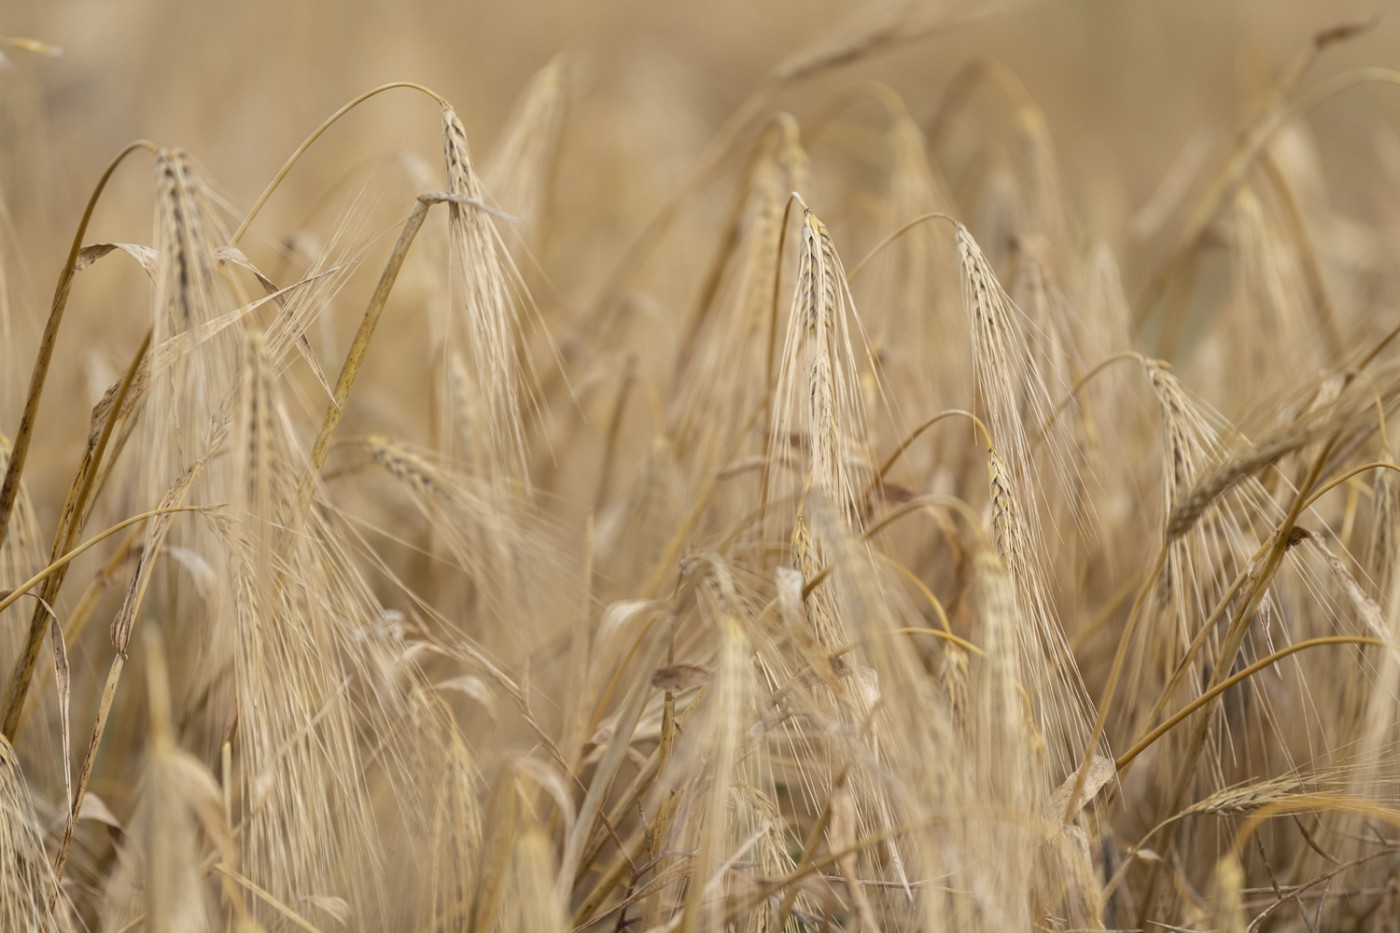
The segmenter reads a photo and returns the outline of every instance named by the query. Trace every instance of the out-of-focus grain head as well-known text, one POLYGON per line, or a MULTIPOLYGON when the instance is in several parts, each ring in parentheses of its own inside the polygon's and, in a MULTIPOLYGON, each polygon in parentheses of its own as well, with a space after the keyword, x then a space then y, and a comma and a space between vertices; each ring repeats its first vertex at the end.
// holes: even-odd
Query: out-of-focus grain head
POLYGON ((67 931, 73 929, 67 897, 60 892, 45 848, 43 827, 36 812, 17 754, 7 738, 0 736, 0 917, 6 930, 25 931, 54 930, 67 931))

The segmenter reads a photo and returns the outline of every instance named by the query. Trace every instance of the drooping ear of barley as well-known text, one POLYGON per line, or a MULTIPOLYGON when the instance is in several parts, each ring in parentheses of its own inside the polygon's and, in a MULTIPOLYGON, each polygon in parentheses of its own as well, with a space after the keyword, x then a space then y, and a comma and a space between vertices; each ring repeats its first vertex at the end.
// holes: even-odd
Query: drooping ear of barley
MULTIPOLYGON (((894 585, 870 544, 851 530, 835 506, 815 493, 808 501, 813 539, 819 543, 830 571, 810 600, 825 592, 833 630, 841 632, 846 644, 831 660, 837 682, 835 717, 849 724, 854 736, 831 751, 839 765, 837 784, 847 789, 857 836, 881 837, 902 825, 917 825, 972 798, 969 763, 942 756, 935 750, 953 745, 955 730, 943 691, 911 652, 908 634, 922 619, 894 585)), ((856 860, 864 878, 881 863, 893 884, 873 899, 884 924, 892 924, 912 907, 925 923, 958 914, 959 897, 923 890, 912 904, 909 885, 914 878, 948 875, 960 879, 954 888, 979 888, 978 854, 970 847, 965 825, 952 825, 936 840, 915 832, 889 840, 856 860)), ((814 690, 813 708, 822 695, 814 690)))
POLYGON ((538 225, 547 209, 568 91, 569 61, 560 54, 535 74, 522 92, 501 139, 497 142, 482 173, 489 189, 498 200, 502 209, 525 222, 528 239, 537 244, 542 241, 546 231, 538 225))
MULTIPOLYGON (((225 678, 205 685, 222 722, 236 722, 231 738, 234 813, 241 823, 242 874, 284 904, 302 903, 309 896, 368 925, 383 922, 395 908, 384 887, 383 834, 371 797, 371 782, 397 803, 394 825, 423 797, 422 775, 412 770, 399 725, 407 714, 398 687, 374 673, 387 667, 380 655, 403 651, 379 624, 385 615, 330 521, 314 509, 295 530, 285 526, 296 502, 298 469, 285 402, 262 340, 250 334, 244 340, 238 376, 227 405, 228 485, 220 491, 231 507, 217 527, 217 549, 228 585, 205 595, 215 627, 204 633, 212 670, 226 671, 225 678), (367 759, 361 735, 373 735, 373 765, 367 759)), ((275 913, 263 899, 249 905, 253 915, 268 921, 275 913)))
MULTIPOLYGON (((1310 372, 1328 364, 1328 340, 1318 340, 1311 313, 1305 306, 1308 291, 1297 262, 1281 239, 1282 222, 1250 187, 1243 187, 1235 196, 1233 208, 1234 249, 1239 253, 1236 261, 1235 310, 1228 335, 1220 342, 1236 354, 1229 368, 1235 372, 1268 372, 1284 353, 1300 353, 1288 363, 1310 372), (1276 336, 1268 345, 1248 339, 1248 334, 1262 331, 1276 336)), ((1232 394, 1243 395, 1245 386, 1238 386, 1232 394)))
POLYGON ((1301 777, 1296 775, 1289 775, 1279 778, 1273 778, 1225 787, 1203 797, 1191 805, 1186 812, 1222 815, 1232 815, 1253 812, 1298 792, 1306 792, 1307 785, 1301 777))
POLYGON ((516 535, 491 532, 520 526, 532 497, 528 421, 538 414, 540 389, 527 341, 526 321, 537 312, 495 223, 487 192, 472 162, 464 127, 454 109, 443 104, 442 129, 448 180, 448 226, 449 300, 441 345, 433 350, 443 360, 442 373, 449 387, 438 395, 443 401, 437 442, 445 464, 464 463, 469 485, 480 491, 478 512, 490 512, 485 521, 464 523, 451 532, 460 550, 471 552, 473 562, 483 567, 477 586, 489 586, 498 606, 505 596, 513 599, 509 616, 513 622, 539 616, 525 605, 529 595, 551 589, 530 586, 525 579, 533 560, 516 535))
MULTIPOLYGON (((761 135, 748 170, 732 277, 719 284, 720 292, 693 336, 697 346, 682 348, 684 362, 676 375, 685 391, 677 391, 670 423, 679 452, 699 469, 715 469, 733 434, 770 389, 763 381, 769 365, 768 340, 775 291, 783 259, 778 254, 787 197, 801 182, 803 156, 795 120, 784 114, 773 121, 761 135)), ((761 455, 761 436, 739 449, 747 456, 761 455)))
POLYGON ((558 578, 564 570, 533 523, 528 506, 504 507, 487 481, 445 464, 429 453, 381 435, 372 435, 362 442, 375 463, 392 477, 456 566, 463 570, 457 586, 432 594, 440 600, 458 599, 478 620, 495 622, 471 627, 456 625, 452 634, 480 640, 495 649, 523 643, 537 630, 537 619, 548 615, 550 600, 557 595, 555 586, 526 586, 526 573, 537 573, 548 579, 558 578))
MULTIPOLYGON (((1341 544, 1314 533, 1302 546, 1319 555, 1334 588, 1340 590, 1338 622, 1324 631, 1344 631, 1379 638, 1384 646, 1366 648, 1360 659, 1367 676, 1328 682, 1325 669, 1309 669, 1305 673, 1313 697, 1328 697, 1317 713, 1327 717, 1337 736, 1336 747, 1344 750, 1349 765, 1340 777, 1341 792, 1355 799, 1393 799, 1396 743, 1400 730, 1395 701, 1400 685, 1400 651, 1395 647, 1400 629, 1400 577, 1395 571, 1392 539, 1395 529, 1381 524, 1394 521, 1396 474, 1389 469, 1376 470, 1370 509, 1375 523, 1369 539, 1370 574, 1360 566, 1353 569, 1351 556, 1341 544)), ((1329 827, 1338 837, 1333 858, 1363 859, 1371 850, 1363 815, 1338 816, 1329 827)), ((1363 862, 1354 873, 1358 884, 1369 888, 1384 884, 1385 869, 1363 862)), ((1325 922, 1342 923, 1346 908, 1332 905, 1321 914, 1325 922)), ((1306 857, 1307 870, 1316 871, 1326 862, 1317 852, 1306 857)), ((1392 463, 1388 450, 1383 450, 1378 463, 1392 463)))
MULTIPOLYGON (((1156 594, 1171 624, 1152 628, 1155 645, 1134 652, 1139 676, 1161 685, 1177 661, 1194 638, 1192 619, 1208 614, 1249 560, 1268 529, 1249 517, 1257 514, 1281 519, 1282 511, 1258 480, 1248 480, 1232 495, 1221 499, 1208 521, 1190 535, 1168 541, 1164 566, 1156 594), (1140 666, 1155 662, 1160 666, 1155 673, 1140 666)), ((1146 374, 1159 406, 1163 449, 1164 514, 1173 515, 1190 495, 1195 482, 1225 451, 1220 422, 1189 393, 1169 366, 1156 360, 1146 362, 1146 374)))
POLYGON ((237 354, 237 338, 233 332, 211 333, 213 323, 231 306, 217 273, 214 249, 227 239, 213 210, 206 184, 186 155, 180 150, 162 149, 156 159, 155 286, 152 313, 154 360, 150 405, 156 416, 143 419, 150 452, 168 458, 165 470, 148 471, 153 487, 147 493, 157 497, 173 477, 199 455, 206 441, 211 421, 231 382, 237 354))
MULTIPOLYGON (((38 568, 41 557, 38 527, 31 502, 26 490, 21 487, 6 539, 0 550, 0 587, 11 588, 23 582, 38 568)), ((9 463, 9 441, 0 435, 0 468, 9 463)))
MULTIPOLYGON (((1057 617, 1044 574, 1045 546, 1037 512, 1038 503, 1024 494, 1035 481, 1022 446, 1019 470, 1015 461, 1016 444, 1025 442, 1018 413, 1000 409, 1010 403, 1005 393, 1011 376, 1006 370, 979 379, 979 388, 987 384, 984 379, 1000 380, 1001 384, 983 391, 988 400, 994 433, 1001 426, 1013 451, 1005 459, 997 446, 988 450, 987 463, 993 539, 999 555, 1011 576, 1022 625, 1016 626, 1020 656, 1020 669, 1024 671, 1037 727, 1048 741, 1048 762, 1052 773, 1045 780, 1057 783, 1073 766, 1090 735, 1090 716, 1078 670, 1057 617)), ((996 309, 997 299, 991 296, 975 299, 985 320, 976 326, 985 330, 984 339, 996 342, 984 349, 990 358, 999 358, 1005 351, 1001 344, 1008 319, 996 309)), ((979 275, 968 283, 979 282, 984 286, 989 281, 979 275)), ((983 355, 978 353, 979 374, 984 366, 983 355)))
MULTIPOLYGON (((769 501, 783 504, 764 519, 767 527, 788 538, 793 563, 807 585, 815 585, 830 557, 827 549, 861 521, 858 500, 868 468, 864 407, 860 393, 852 335, 854 311, 842 270, 826 228, 810 211, 804 211, 798 247, 799 268, 774 395, 765 481, 769 488, 769 501), (822 509, 820 530, 813 524, 810 508, 822 509), (799 485, 792 474, 806 474, 799 485), (796 499, 796 516, 788 511, 796 499)), ((817 677, 831 686, 831 693, 818 689, 810 699, 815 709, 836 721, 861 722, 869 712, 870 698, 857 680, 841 676, 845 663, 826 657, 850 641, 852 619, 843 617, 838 582, 828 580, 814 589, 793 621, 803 629, 792 636, 813 653, 808 659, 817 677)), ((865 776, 857 772, 851 779, 857 785, 857 810, 863 827, 872 816, 871 805, 885 803, 885 795, 872 791, 865 776)), ((819 762, 805 779, 815 791, 814 806, 818 806, 836 777, 829 762, 819 762)))
POLYGON ((782 494, 792 495, 798 489, 778 457, 792 445, 806 453, 806 477, 812 488, 847 512, 854 523, 861 511, 860 497, 869 472, 868 436, 855 339, 859 326, 843 270, 826 226, 809 210, 804 210, 798 240, 799 267, 774 394, 769 445, 769 483, 782 494))
POLYGON ((1334 373, 1307 384, 1301 400, 1295 390, 1290 404, 1282 404, 1270 427, 1247 443, 1240 439, 1200 477, 1170 515, 1167 531, 1172 538, 1188 532, 1219 498, 1267 468, 1277 466, 1287 458, 1314 449, 1318 455, 1325 451, 1336 457, 1349 453, 1373 434, 1378 412, 1390 412, 1400 401, 1400 368, 1391 363, 1374 367, 1365 380, 1334 373))
POLYGON ((442 112, 442 129, 450 195, 462 200, 447 201, 453 298, 445 349, 463 353, 470 364, 473 393, 481 400, 478 420, 470 437, 460 439, 467 445, 473 469, 502 494, 520 494, 530 489, 525 417, 537 402, 537 379, 522 342, 522 307, 530 307, 519 275, 485 205, 488 197, 471 159, 465 130, 455 111, 445 105, 442 112))
POLYGON ((1038 339, 1027 318, 1005 292, 981 247, 964 226, 956 227, 956 241, 962 268, 965 307, 970 325, 978 397, 986 411, 992 439, 1015 477, 1053 490, 1052 481, 1063 484, 1069 469, 1064 451, 1050 450, 1055 472, 1044 478, 1036 467, 1029 438, 1048 429, 1055 402, 1048 387, 1038 339))
MULTIPOLYGON (((217 249, 229 239, 212 189, 199 167, 180 149, 160 149, 156 159, 156 196, 150 353, 127 394, 135 426, 131 436, 137 440, 144 458, 140 470, 115 476, 141 501, 173 505, 222 500, 236 489, 242 470, 222 451, 229 434, 230 401, 236 394, 235 374, 239 369, 243 327, 238 325, 239 297, 219 271, 217 249)), ((113 643, 121 653, 127 651, 138 609, 150 591, 169 601, 179 617, 204 618, 205 597, 221 600, 199 581, 177 573, 167 574, 157 559, 165 547, 213 562, 221 547, 218 532, 205 523, 180 521, 164 514, 146 526, 144 548, 125 601, 112 624, 113 643)), ((202 662, 173 669, 171 690, 179 697, 209 688, 217 678, 202 677, 226 659, 227 631, 216 625, 203 631, 197 626, 170 626, 163 632, 167 650, 178 657, 199 657, 202 662)), ((213 589, 224 593, 228 577, 210 574, 213 589)), ((219 725, 204 736, 212 744, 219 725)))
MULTIPOLYGON (((1251 573, 1257 549, 1284 511, 1259 481, 1251 478, 1214 503, 1208 517, 1184 536, 1165 538, 1162 571, 1154 586, 1148 625, 1138 627, 1129 674, 1145 697, 1157 697, 1156 704, 1124 709, 1138 729, 1160 712, 1170 693, 1174 704, 1188 701, 1203 692, 1211 670, 1221 663, 1221 629, 1202 631, 1202 623, 1223 601, 1229 601, 1234 581, 1251 573), (1199 642, 1201 647, 1188 658, 1188 649, 1199 642)), ((1169 366, 1154 359, 1145 363, 1148 380, 1159 407, 1162 438, 1162 477, 1164 514, 1171 517, 1191 494, 1196 482, 1224 454, 1228 425, 1189 393, 1169 366)), ((1205 794, 1227 787, 1232 780, 1231 725, 1221 721, 1204 750, 1206 765, 1198 791, 1205 794)), ((1271 610, 1278 602, 1275 586, 1264 593, 1250 633, 1250 652, 1263 652, 1276 641, 1288 640, 1287 621, 1271 610)), ((1265 695, 1257 709, 1258 727, 1272 732, 1270 703, 1265 695)), ((1236 696, 1255 701, 1254 684, 1240 687, 1236 696)), ((1183 735, 1167 739, 1167 748, 1180 751, 1183 735)))
POLYGON ((996 0, 990 3, 975 3, 968 0, 955 1, 926 8, 899 2, 880 2, 863 7, 854 15, 839 23, 827 33, 777 64, 770 73, 769 82, 779 85, 793 83, 823 71, 860 58, 873 50, 914 40, 920 37, 952 30, 986 16, 1014 9, 1035 0, 996 0))

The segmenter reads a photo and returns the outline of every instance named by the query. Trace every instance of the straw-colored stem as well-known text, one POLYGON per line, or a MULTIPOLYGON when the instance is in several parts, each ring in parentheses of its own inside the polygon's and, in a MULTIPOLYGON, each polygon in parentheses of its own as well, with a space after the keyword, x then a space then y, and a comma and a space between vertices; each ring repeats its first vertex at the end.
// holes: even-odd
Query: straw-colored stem
MULTIPOLYGON (((150 510, 130 517, 109 527, 53 561, 25 582, 0 597, 0 613, 2 613, 30 591, 52 575, 60 571, 88 550, 120 531, 158 515, 179 512, 208 511, 208 506, 177 506, 150 510)), ((4 722, 0 726, 0 734, 13 740, 26 694, 37 663, 37 650, 32 661, 27 651, 17 666, 7 698, 4 722)))
POLYGON ((1331 645, 1358 645, 1385 646, 1390 643, 1377 638, 1362 636, 1324 636, 1299 642, 1278 650, 1246 667, 1203 693, 1177 712, 1143 736, 1115 760, 1115 767, 1120 772, 1127 768, 1136 758, 1184 720, 1234 686, 1292 654, 1315 647, 1331 645))
POLYGON ((908 221, 887 235, 868 252, 847 274, 847 283, 853 283, 861 273, 876 256, 906 233, 923 223, 933 220, 943 220, 953 225, 955 229, 961 226, 958 221, 945 213, 936 211, 923 214, 908 221))
POLYGON ((115 171, 130 154, 142 150, 153 153, 157 151, 155 144, 147 140, 139 140, 124 147, 107 165, 87 201, 54 292, 50 311, 38 348, 19 428, 11 447, 9 463, 0 490, 0 547, 5 544, 9 523, 18 494, 21 480, 53 354, 69 297, 80 251, 96 205, 115 171))
POLYGON ((343 416, 349 397, 390 294, 405 261, 408 250, 425 221, 427 213, 434 199, 428 196, 419 196, 402 230, 371 297, 341 369, 319 431, 313 444, 309 463, 300 485, 298 496, 298 520, 306 515, 323 467, 343 416))
MULTIPOLYGON (((152 336, 150 329, 132 359, 115 395, 96 442, 88 448, 64 506, 51 554, 51 562, 72 551, 86 523, 97 477, 104 462, 110 439, 148 352, 152 336)), ((66 563, 44 579, 43 589, 31 619, 25 646, 15 672, 0 731, 13 740, 23 722, 23 708, 48 626, 49 607, 55 604, 66 575, 66 563)))
POLYGON ((237 246, 266 203, 306 152, 326 131, 343 117, 363 103, 387 91, 395 89, 409 89, 425 94, 433 99, 441 106, 447 106, 446 98, 429 88, 414 82, 401 81, 384 84, 363 93, 345 104, 326 119, 308 135, 287 159, 262 192, 233 235, 229 243, 237 246))
POLYGON ((922 434, 945 419, 952 417, 966 417, 981 431, 985 446, 990 450, 993 446, 990 431, 982 420, 971 412, 961 409, 950 409, 930 417, 911 431, 883 462, 861 496, 861 501, 867 501, 871 495, 902 456, 922 434))

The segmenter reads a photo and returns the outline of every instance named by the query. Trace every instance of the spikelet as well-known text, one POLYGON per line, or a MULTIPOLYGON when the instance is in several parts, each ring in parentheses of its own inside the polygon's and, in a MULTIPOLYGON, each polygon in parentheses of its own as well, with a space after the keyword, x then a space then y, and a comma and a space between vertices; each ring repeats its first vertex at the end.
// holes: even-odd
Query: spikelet
MULTIPOLYGON (((671 807, 676 813, 658 821, 663 833, 652 842, 652 852, 694 851, 698 858, 674 863, 674 870, 686 874, 691 889, 681 898, 687 923, 698 929, 725 929, 719 922, 724 906, 745 903, 746 911, 730 919, 730 928, 776 932, 780 895, 761 895, 764 881, 781 877, 793 868, 792 839, 779 806, 787 786, 800 782, 804 790, 803 806, 820 807, 817 785, 827 780, 819 746, 796 723, 769 705, 780 705, 800 716, 807 712, 804 684, 792 680, 800 661, 792 657, 793 645, 775 642, 784 636, 757 623, 757 593, 731 562, 711 553, 696 558, 704 648, 677 641, 678 658, 704 651, 710 659, 704 667, 680 665, 667 668, 668 690, 673 690, 680 710, 684 687, 676 680, 699 675, 706 682, 697 699, 696 717, 675 735, 673 761, 646 808, 648 813, 671 807), (774 760, 767 747, 773 739, 792 748, 792 760, 774 760)), ((646 908, 647 923, 659 922, 666 910, 655 901, 646 908)), ((797 894, 796 901, 805 912, 815 909, 806 894, 797 894)))
MULTIPOLYGON (((32 505, 27 490, 22 486, 19 491, 4 543, 0 547, 0 590, 13 588, 28 578, 38 568, 41 558, 39 532, 32 505)), ((0 434, 0 471, 8 467, 10 455, 9 439, 0 434)))
POLYGON ((433 821, 436 854, 432 862, 439 873, 432 878, 432 899, 441 906, 439 915, 450 927, 458 922, 455 918, 464 914, 474 883, 473 873, 480 858, 482 817, 476 791, 478 778, 471 754, 452 722, 441 725, 448 735, 444 747, 444 760, 440 766, 442 795, 433 821))
MULTIPOLYGON (((1380 638, 1387 646, 1366 651, 1375 652, 1363 677, 1347 678, 1333 690, 1337 698, 1337 747, 1345 747, 1355 767, 1348 769, 1343 792, 1358 799, 1392 800, 1396 743, 1400 730, 1395 698, 1400 689, 1400 651, 1395 650, 1400 629, 1400 573, 1396 572, 1393 550, 1394 527, 1380 527, 1395 518, 1396 474, 1383 468, 1376 473, 1374 509, 1376 525, 1369 540, 1378 601, 1372 598, 1342 561, 1342 556, 1326 552, 1324 559, 1340 581, 1349 629, 1380 638)), ((1337 858, 1363 858, 1374 850, 1364 825, 1369 821, 1359 816, 1340 821, 1337 829, 1343 836, 1337 858)), ((1378 888, 1385 884, 1386 870, 1378 865, 1363 864, 1356 872, 1357 884, 1378 888)), ((1322 916, 1330 922, 1341 923, 1344 908, 1332 907, 1322 916)), ((1389 450, 1382 450, 1380 462, 1391 462, 1389 450)), ((1320 870, 1323 861, 1319 858, 1309 862, 1320 870)))
POLYGON ((965 227, 956 226, 956 239, 963 275, 964 300, 972 336, 976 395, 984 409, 993 444, 1004 462, 1007 492, 1022 500, 1016 506, 1024 539, 1024 552, 1008 564, 1024 593, 1026 614, 1053 659, 1052 666, 1077 679, 1069 659, 1054 644, 1063 640, 1058 621, 1049 615, 1042 570, 1047 534, 1042 525, 1043 518, 1067 511, 1073 524, 1087 521, 1076 501, 1079 479, 1071 457, 1073 445, 1051 430, 1054 407, 1045 374, 1050 367, 1061 367, 1063 362, 1031 348, 1048 341, 1002 288, 987 257, 965 227), (1028 440, 1033 434, 1042 438, 1051 467, 1048 476, 1041 470, 1028 440))
POLYGON ((157 195, 156 248, 159 259, 157 282, 158 326, 157 345, 166 337, 194 329, 209 321, 209 302, 214 285, 212 262, 215 232, 209 229, 209 213, 201 183, 182 150, 164 149, 157 156, 157 195))
MULTIPOLYGON (((1250 187, 1244 187, 1235 195, 1233 217, 1236 282, 1235 314, 1230 316, 1230 326, 1221 343, 1232 355, 1229 372, 1260 374, 1276 371, 1281 363, 1305 372, 1316 371, 1326 364, 1326 341, 1317 339, 1310 313, 1303 305, 1308 289, 1300 273, 1296 259, 1280 238, 1280 219, 1270 215, 1266 206, 1250 187), (1261 331, 1273 334, 1276 339, 1266 342, 1249 339, 1261 331), (1280 352, 1296 351, 1298 356, 1280 357, 1280 352)), ((1259 392, 1263 385, 1235 386, 1236 393, 1259 392)))
POLYGON ((1016 633, 1018 612, 1013 583, 1014 576, 996 555, 982 551, 978 557, 977 573, 981 606, 979 637, 986 657, 976 683, 977 737, 979 753, 990 757, 981 764, 984 777, 993 782, 988 788, 990 798, 1018 809, 1028 808, 1034 801, 1026 796, 1042 786, 1022 754, 1024 743, 1020 741, 1022 709, 1020 691, 1024 689, 1024 675, 1016 633))
MULTIPOLYGON (((232 326, 237 305, 224 278, 219 275, 217 249, 228 237, 216 208, 218 198, 195 164, 181 150, 161 149, 156 158, 155 264, 151 320, 152 342, 148 360, 127 395, 136 425, 131 436, 141 447, 141 468, 124 480, 143 503, 171 506, 222 501, 240 491, 241 456, 223 457, 236 397, 244 328, 232 326)), ((175 618, 208 618, 206 598, 220 604, 227 596, 228 576, 212 573, 212 592, 183 575, 162 573, 157 559, 167 546, 210 566, 218 566, 222 545, 219 531, 210 524, 166 513, 147 523, 140 559, 123 603, 111 624, 112 643, 121 654, 127 652, 132 630, 148 592, 156 593, 175 618)), ((172 669, 171 693, 181 696, 210 687, 209 671, 224 670, 231 633, 223 627, 171 626, 163 633, 168 652, 192 662, 172 669)), ((212 752, 223 724, 205 721, 205 752, 212 752)), ((222 719, 225 711, 207 706, 208 714, 222 719)))
MULTIPOLYGON (((859 284, 871 342, 880 375, 892 404, 910 404, 910 400, 956 397, 970 376, 965 355, 940 352, 943 347, 956 346, 963 326, 954 312, 956 282, 946 275, 946 266, 930 259, 942 255, 947 232, 943 224, 930 223, 926 215, 954 210, 947 184, 928 159, 925 135, 892 90, 880 87, 878 95, 890 112, 889 143, 890 165, 881 200, 881 229, 890 233, 901 231, 895 241, 887 243, 872 259, 859 284)), ((920 466, 933 462, 931 445, 920 445, 907 453, 920 466)))
POLYGON ((946 693, 950 719, 957 739, 966 741, 970 726, 967 720, 970 698, 968 681, 969 667, 968 652, 959 646, 951 645, 944 650, 942 666, 942 679, 946 693))
MULTIPOLYGON (((738 832, 744 839, 754 839, 755 869, 734 880, 731 890, 734 898, 751 897, 764 880, 788 875, 794 868, 793 842, 785 828, 778 804, 779 792, 773 781, 772 766, 755 756, 747 756, 741 766, 744 781, 736 788, 735 803, 738 832)), ((778 902, 771 896, 764 901, 758 902, 748 917, 747 933, 777 933, 778 902)), ((808 896, 800 893, 795 901, 797 909, 810 914, 814 909, 808 896)))
MULTIPOLYGON (((862 475, 867 468, 864 413, 848 321, 854 314, 839 262, 824 226, 808 210, 804 215, 799 249, 799 271, 776 390, 770 440, 769 483, 786 496, 799 497, 778 454, 794 441, 806 451, 806 474, 788 536, 793 562, 808 586, 816 585, 817 575, 830 559, 829 545, 846 551, 845 539, 852 524, 860 522, 857 501, 862 475)), ((814 713, 832 722, 863 724, 868 717, 876 688, 834 653, 849 642, 851 634, 843 608, 839 581, 827 580, 809 594, 791 638, 814 652, 808 663, 817 682, 830 685, 829 694, 819 689, 806 697, 814 713)), ((888 800, 863 773, 853 778, 861 821, 879 811, 888 826, 888 800)), ((817 808, 835 779, 827 762, 802 767, 803 784, 817 808)), ((852 748, 848 754, 870 755, 868 748, 852 748)), ((869 565, 866 557, 851 566, 859 571, 869 565)), ((808 749, 800 738, 796 743, 799 756, 808 749)), ((768 522, 783 522, 775 508, 768 522)))
MULTIPOLYGON (((903 633, 916 625, 918 610, 900 596, 891 576, 861 537, 852 533, 830 503, 815 495, 808 501, 814 537, 821 542, 832 572, 812 596, 829 589, 836 618, 852 650, 841 653, 838 671, 843 687, 837 714, 857 738, 847 741, 841 754, 861 833, 874 834, 945 811, 962 803, 963 779, 969 773, 938 750, 955 746, 956 727, 945 695, 914 654, 903 633)), ((898 885, 892 890, 909 899, 908 879, 951 871, 958 863, 955 844, 929 844, 918 837, 888 841, 881 846, 878 862, 872 854, 861 859, 866 871, 879 869, 898 885)), ((1015 722, 1022 723, 1024 710, 1019 705, 1015 722)), ((929 905, 937 914, 950 905, 929 905)))
MULTIPOLYGON (((775 573, 780 625, 776 631, 759 641, 756 662, 770 696, 764 701, 772 707, 767 728, 781 735, 781 741, 790 748, 795 776, 789 780, 801 789, 803 806, 810 812, 821 812, 828 780, 820 747, 824 738, 820 731, 804 728, 794 717, 802 715, 829 720, 835 718, 832 698, 840 696, 843 688, 836 669, 837 660, 832 650, 818 640, 822 620, 830 622, 830 616, 819 616, 818 611, 830 612, 829 603, 817 603, 823 589, 814 590, 804 607, 802 571, 779 567, 775 573)), ((805 520, 799 515, 798 524, 805 532, 805 520)))
POLYGON ((785 175, 789 191, 798 192, 809 190, 811 178, 811 161, 808 153, 802 143, 796 121, 791 119, 778 119, 779 139, 777 150, 777 163, 785 175))
POLYGON ((1087 361, 1102 360, 1131 348, 1131 309, 1125 292, 1120 269, 1111 248, 1101 241, 1092 248, 1084 283, 1080 291, 1082 312, 1078 317, 1080 325, 1076 333, 1076 342, 1087 361))
POLYGON ((1193 803, 1185 812, 1229 816, 1250 813, 1305 790, 1303 783, 1298 776, 1287 775, 1279 778, 1273 778, 1225 787, 1210 794, 1193 803))
POLYGON ((285 503, 286 489, 278 489, 279 471, 285 465, 276 452, 278 433, 276 405, 269 362, 264 343, 259 335, 251 331, 245 337, 240 361, 238 411, 232 442, 243 458, 244 481, 237 490, 239 495, 235 509, 244 545, 255 562, 255 579, 267 583, 272 582, 271 556, 274 552, 274 532, 285 516, 280 514, 285 503))
MULTIPOLYGON (((1336 551, 1321 534, 1309 533, 1308 537, 1299 543, 1317 551, 1321 556, 1329 575, 1341 593, 1359 634, 1367 635, 1386 641, 1388 634, 1384 613, 1380 604, 1363 588, 1362 584, 1336 551)), ((1396 661, 1400 661, 1400 647, 1392 644, 1387 649, 1396 661)))

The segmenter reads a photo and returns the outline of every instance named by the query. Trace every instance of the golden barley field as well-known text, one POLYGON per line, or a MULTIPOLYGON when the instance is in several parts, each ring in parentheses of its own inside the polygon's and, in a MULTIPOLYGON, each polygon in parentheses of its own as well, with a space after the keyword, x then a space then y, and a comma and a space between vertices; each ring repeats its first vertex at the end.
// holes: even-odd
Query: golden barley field
POLYGON ((0 931, 960 932, 1400 930, 1400 464, 1400 82, 1400 12, 1382 0, 990 0, 595 2, 19 0, 0 15, 0 931))

